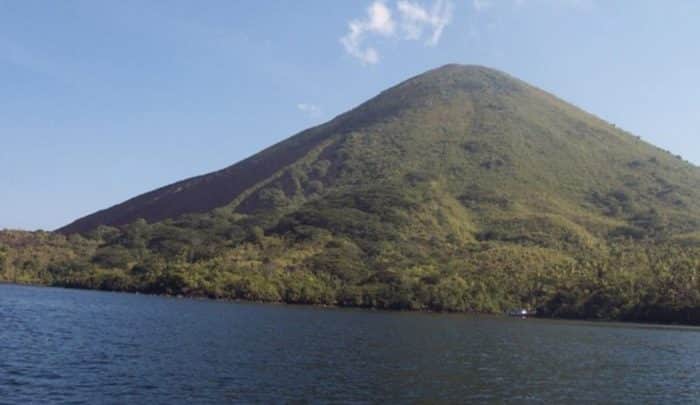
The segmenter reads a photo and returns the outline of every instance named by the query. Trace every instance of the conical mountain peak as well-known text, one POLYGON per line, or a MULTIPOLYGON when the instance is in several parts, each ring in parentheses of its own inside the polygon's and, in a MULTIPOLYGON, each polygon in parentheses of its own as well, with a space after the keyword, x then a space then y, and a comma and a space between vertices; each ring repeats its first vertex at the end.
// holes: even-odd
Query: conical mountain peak
POLYGON ((700 169, 547 93, 506 74, 479 66, 446 65, 402 82, 356 108, 324 124, 302 132, 226 169, 169 185, 81 219, 59 230, 64 233, 85 233, 87 238, 50 236, 50 254, 37 262, 37 248, 7 233, 4 242, 23 250, 24 258, 15 256, 24 280, 42 280, 59 285, 146 292, 388 308, 499 312, 514 308, 536 308, 542 315, 690 322, 699 323, 696 271, 700 249, 700 169))
POLYGON ((141 218, 151 222, 223 208, 247 215, 275 211, 293 211, 305 205, 356 188, 363 189, 378 184, 401 188, 414 186, 417 178, 429 179, 442 187, 440 193, 462 203, 468 209, 479 209, 478 221, 485 225, 508 210, 559 216, 593 235, 604 235, 621 226, 638 227, 634 219, 644 217, 650 212, 665 212, 670 225, 685 232, 694 229, 700 221, 700 176, 696 168, 536 88, 497 70, 479 66, 449 64, 411 78, 383 92, 369 101, 323 125, 307 130, 223 170, 164 187, 79 220, 61 229, 65 233, 86 232, 100 225, 124 225, 141 218), (634 205, 617 199, 623 197, 636 200, 634 205), (583 213, 590 218, 585 224, 579 220, 583 213))

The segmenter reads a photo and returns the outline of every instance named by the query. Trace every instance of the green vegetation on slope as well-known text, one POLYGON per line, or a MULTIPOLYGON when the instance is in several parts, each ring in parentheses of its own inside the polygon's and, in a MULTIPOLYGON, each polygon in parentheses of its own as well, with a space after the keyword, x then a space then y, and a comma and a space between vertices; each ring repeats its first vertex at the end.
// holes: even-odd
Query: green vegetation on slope
POLYGON ((195 216, 149 225, 141 220, 122 229, 101 227, 86 238, 42 233, 3 232, 1 240, 4 259, 0 277, 8 281, 96 289, 279 302, 422 310, 499 312, 516 307, 536 308, 543 316, 698 323, 700 299, 697 271, 700 267, 700 244, 677 246, 669 243, 618 239, 612 248, 565 251, 557 233, 549 240, 537 230, 523 231, 515 242, 463 240, 456 236, 462 230, 449 225, 457 220, 443 207, 432 213, 437 223, 423 222, 435 196, 406 196, 397 200, 395 192, 368 191, 360 197, 343 196, 310 204, 292 213, 258 223, 247 218, 219 215, 195 216))
MULTIPOLYGON (((539 90, 493 70, 477 67, 447 66, 406 81, 331 122, 298 135, 224 171, 201 177, 179 189, 168 187, 148 195, 89 218, 83 235, 0 232, 0 279, 76 287, 297 303, 331 304, 381 308, 497 312, 526 305, 547 316, 648 320, 700 323, 700 300, 697 276, 700 258, 700 170, 693 166, 539 90), (183 212, 232 181, 227 200, 208 212, 132 221, 118 227, 96 226, 101 218, 131 218, 139 212, 149 214, 164 197, 171 212, 183 212)), ((216 202, 226 195, 216 192, 216 202)))

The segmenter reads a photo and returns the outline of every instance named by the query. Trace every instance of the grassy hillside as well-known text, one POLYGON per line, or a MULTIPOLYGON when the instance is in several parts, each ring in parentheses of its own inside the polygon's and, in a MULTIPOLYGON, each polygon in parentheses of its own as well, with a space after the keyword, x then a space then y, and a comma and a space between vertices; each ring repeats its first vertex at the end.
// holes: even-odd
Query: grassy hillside
POLYGON ((700 255, 700 169, 542 91, 499 72, 481 67, 449 65, 409 80, 324 125, 308 130, 222 171, 165 187, 79 221, 60 230, 65 235, 4 233, 0 239, 1 279, 91 288, 262 300, 393 308, 496 312, 524 305, 553 316, 700 322, 697 272, 700 255))

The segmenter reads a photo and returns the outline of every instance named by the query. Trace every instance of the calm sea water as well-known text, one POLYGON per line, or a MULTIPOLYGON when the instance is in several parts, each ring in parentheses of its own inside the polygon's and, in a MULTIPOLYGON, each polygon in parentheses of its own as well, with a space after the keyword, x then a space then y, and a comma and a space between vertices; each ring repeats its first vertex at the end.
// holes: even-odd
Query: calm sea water
POLYGON ((518 402, 692 403, 700 401, 700 334, 697 330, 468 316, 385 312, 216 302, 96 292, 0 285, 0 403, 55 402, 89 403, 354 402, 518 402))

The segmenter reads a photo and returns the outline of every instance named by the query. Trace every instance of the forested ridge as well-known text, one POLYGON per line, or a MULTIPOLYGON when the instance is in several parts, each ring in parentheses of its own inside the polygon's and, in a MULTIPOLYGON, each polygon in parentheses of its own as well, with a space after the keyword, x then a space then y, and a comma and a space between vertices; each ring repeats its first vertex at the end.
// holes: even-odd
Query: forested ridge
POLYGON ((411 79, 326 124, 313 128, 227 169, 165 187, 79 221, 59 232, 0 231, 0 281, 84 288, 248 300, 414 310, 499 312, 527 306, 542 316, 700 324, 700 169, 689 163, 525 83, 497 71, 481 67, 449 65, 411 79))

